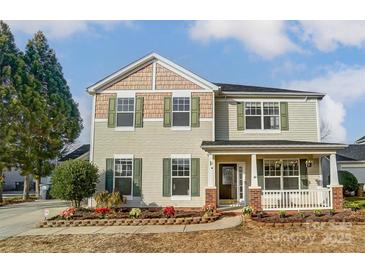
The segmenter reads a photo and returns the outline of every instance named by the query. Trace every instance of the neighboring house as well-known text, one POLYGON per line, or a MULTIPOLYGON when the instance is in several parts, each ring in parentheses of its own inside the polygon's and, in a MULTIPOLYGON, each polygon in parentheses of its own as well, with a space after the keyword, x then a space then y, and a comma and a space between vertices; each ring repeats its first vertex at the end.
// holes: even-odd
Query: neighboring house
POLYGON ((205 205, 249 204, 258 210, 333 208, 342 209, 342 190, 338 183, 336 161, 336 150, 343 148, 347 145, 320 142, 319 102, 325 95, 321 93, 210 82, 157 54, 152 53, 108 76, 87 89, 93 99, 90 158, 100 169, 101 180, 97 187, 98 191, 120 191, 128 200, 127 206, 154 206, 201 207, 205 205), (329 188, 323 185, 320 158, 330 155, 332 180, 329 188))
MULTIPOLYGON (((23 191, 24 182, 24 178, 17 169, 13 168, 11 170, 4 172, 5 178, 4 191, 23 191)), ((89 157, 90 145, 88 144, 84 144, 70 151, 58 160, 53 161, 56 165, 60 162, 72 159, 79 159, 89 161, 89 157)), ((50 184, 50 177, 41 177, 41 184, 50 184)), ((32 177, 31 181, 31 185, 30 189, 33 190, 35 189, 35 183, 32 177)))
POLYGON ((59 162, 61 162, 69 160, 82 160, 89 161, 90 153, 90 144, 84 144, 70 151, 59 159, 59 162))
POLYGON ((357 179, 359 184, 365 185, 365 136, 357 140, 355 144, 349 145, 348 147, 338 151, 337 160, 339 170, 345 170, 351 172, 357 179))

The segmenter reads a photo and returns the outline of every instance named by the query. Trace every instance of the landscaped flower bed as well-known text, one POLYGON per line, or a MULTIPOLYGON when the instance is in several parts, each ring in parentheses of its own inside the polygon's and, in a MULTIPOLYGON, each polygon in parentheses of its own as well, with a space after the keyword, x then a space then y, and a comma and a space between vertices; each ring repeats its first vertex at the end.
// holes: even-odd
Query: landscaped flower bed
POLYGON ((165 224, 169 225, 180 224, 196 224, 213 222, 219 218, 221 215, 214 210, 214 212, 200 211, 186 211, 174 209, 173 207, 167 207, 162 210, 158 208, 154 209, 152 208, 147 209, 133 208, 134 209, 126 208, 116 209, 112 210, 108 208, 103 208, 89 209, 81 208, 77 209, 71 208, 65 210, 56 216, 40 223, 38 227, 56 227, 79 226, 94 226, 117 225, 161 225, 165 224))
POLYGON ((252 215, 251 220, 263 224, 271 225, 276 224, 280 224, 297 225, 309 223, 321 223, 344 222, 349 222, 359 224, 365 224, 365 212, 359 210, 359 211, 345 210, 341 212, 324 212, 320 211, 306 212, 302 212, 295 214, 287 214, 284 212, 280 212, 276 214, 269 214, 260 212, 252 215))

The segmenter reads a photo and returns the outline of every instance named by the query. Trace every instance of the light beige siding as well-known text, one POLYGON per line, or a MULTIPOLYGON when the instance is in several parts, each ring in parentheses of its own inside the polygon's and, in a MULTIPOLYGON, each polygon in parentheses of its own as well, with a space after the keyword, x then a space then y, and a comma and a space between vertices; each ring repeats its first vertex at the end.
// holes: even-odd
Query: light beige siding
POLYGON ((203 206, 205 199, 205 188, 207 184, 208 156, 200 147, 202 140, 212 140, 212 122, 207 122, 201 121, 199 128, 193 128, 189 131, 173 130, 170 128, 164 128, 162 122, 150 122, 144 122, 144 128, 137 128, 132 132, 124 132, 109 128, 105 122, 95 122, 95 129, 94 159, 100 170, 100 177, 101 181, 97 188, 99 192, 105 189, 105 158, 113 158, 115 154, 132 154, 137 158, 142 158, 143 165, 142 172, 142 202, 137 201, 131 202, 128 205, 143 206, 164 206, 168 205, 192 207, 199 207, 203 206), (172 154, 190 154, 194 158, 200 158, 200 197, 193 197, 188 201, 172 201, 170 197, 162 197, 162 158, 169 158, 172 154))
POLYGON ((228 100, 216 100, 215 119, 216 140, 284 140, 307 141, 311 141, 318 142, 317 116, 316 107, 316 100, 300 101, 288 101, 289 123, 289 131, 282 131, 278 133, 265 133, 265 131, 258 133, 251 133, 248 131, 237 131, 237 106, 235 101, 226 99, 228 100))

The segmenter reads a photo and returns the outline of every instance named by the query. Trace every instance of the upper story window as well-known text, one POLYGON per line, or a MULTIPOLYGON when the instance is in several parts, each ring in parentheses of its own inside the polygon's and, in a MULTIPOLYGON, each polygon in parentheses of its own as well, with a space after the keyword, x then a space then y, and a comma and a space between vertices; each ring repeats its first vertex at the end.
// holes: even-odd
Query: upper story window
POLYGON ((246 129, 253 129, 278 130, 280 127, 280 117, 279 102, 245 102, 245 109, 246 129))
POLYGON ((177 127, 189 127, 190 125, 190 97, 173 97, 173 103, 172 122, 172 126, 177 127))
POLYGON ((279 103, 277 102, 264 102, 263 105, 264 125, 264 129, 279 129, 279 117, 280 119, 279 110, 279 103))
POLYGON ((133 98, 118 98, 117 101, 117 127, 133 127, 134 125, 134 109, 135 99, 133 98))
POLYGON ((261 123, 262 125, 261 116, 262 113, 261 108, 261 103, 259 102, 247 102, 245 103, 246 125, 246 129, 262 129, 261 123))

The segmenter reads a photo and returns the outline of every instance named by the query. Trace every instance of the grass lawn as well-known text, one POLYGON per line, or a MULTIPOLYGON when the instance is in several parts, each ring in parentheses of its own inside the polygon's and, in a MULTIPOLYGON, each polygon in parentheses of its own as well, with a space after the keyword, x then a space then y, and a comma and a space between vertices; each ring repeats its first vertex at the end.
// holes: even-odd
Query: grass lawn
POLYGON ((23 200, 21 196, 3 197, 3 201, 4 202, 0 203, 0 207, 5 205, 12 204, 16 204, 26 202, 31 202, 37 199, 36 196, 32 195, 26 200, 23 200))
POLYGON ((344 198, 345 202, 345 206, 346 208, 346 203, 349 203, 356 202, 360 207, 361 208, 365 209, 365 197, 346 197, 344 198))
POLYGON ((259 226, 253 228, 241 226, 234 228, 222 230, 181 233, 141 234, 112 234, 39 236, 13 237, 0 241, 0 252, 365 252, 365 226, 346 224, 329 226, 312 225, 308 227, 292 227, 288 228, 259 226))

